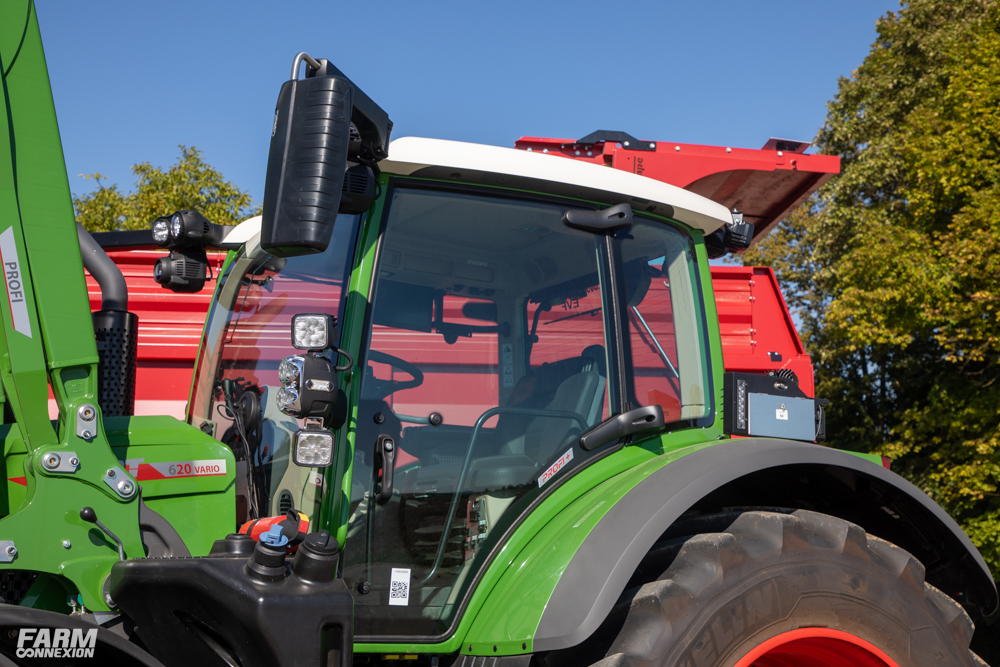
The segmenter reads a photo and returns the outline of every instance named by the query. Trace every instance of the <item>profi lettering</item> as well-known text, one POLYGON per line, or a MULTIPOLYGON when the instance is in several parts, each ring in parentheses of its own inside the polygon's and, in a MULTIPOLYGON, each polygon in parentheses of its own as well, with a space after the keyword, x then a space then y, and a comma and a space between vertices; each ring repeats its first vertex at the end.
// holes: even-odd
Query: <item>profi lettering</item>
POLYGON ((19 279, 19 272, 17 262, 5 262, 6 272, 6 279, 10 298, 12 303, 16 303, 23 302, 24 296, 21 290, 22 286, 19 279))

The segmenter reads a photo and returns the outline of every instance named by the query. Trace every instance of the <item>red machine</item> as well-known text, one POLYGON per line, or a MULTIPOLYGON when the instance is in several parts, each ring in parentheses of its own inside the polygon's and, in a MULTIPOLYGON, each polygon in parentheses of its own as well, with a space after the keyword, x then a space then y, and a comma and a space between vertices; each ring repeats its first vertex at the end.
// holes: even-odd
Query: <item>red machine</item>
MULTIPOLYGON (((523 137, 514 144, 517 149, 545 152, 625 170, 681 187, 743 212, 745 219, 755 224, 754 238, 758 240, 840 170, 839 157, 803 154, 809 143, 772 139, 760 150, 642 141, 620 132, 596 132, 580 140, 523 137)), ((153 264, 165 251, 155 246, 117 247, 112 233, 101 242, 124 274, 129 288, 129 308, 139 316, 138 366, 135 411, 139 415, 168 414, 184 420, 193 367, 214 285, 211 280, 200 293, 178 294, 164 289, 153 280, 153 264)), ((726 370, 759 372, 787 368, 795 372, 805 393, 812 396, 814 384, 811 362, 803 347, 772 270, 768 268, 713 266, 711 270, 719 317, 726 370)), ((100 308, 100 291, 95 281, 87 275, 92 309, 100 308)), ((213 274, 217 276, 224 259, 224 253, 208 253, 213 274)), ((50 399, 50 411, 55 409, 55 401, 50 399)))

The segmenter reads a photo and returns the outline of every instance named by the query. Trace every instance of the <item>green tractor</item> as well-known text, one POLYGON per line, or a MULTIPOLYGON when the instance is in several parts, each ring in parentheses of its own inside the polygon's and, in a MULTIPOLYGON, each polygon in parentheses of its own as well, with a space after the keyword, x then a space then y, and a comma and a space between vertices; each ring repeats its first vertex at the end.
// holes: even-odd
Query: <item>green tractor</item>
POLYGON ((997 592, 985 562, 965 534, 931 499, 872 457, 823 447, 823 401, 804 395, 793 373, 725 374, 707 256, 741 249, 752 239, 752 224, 708 199, 634 174, 526 151, 427 139, 390 140, 389 116, 331 63, 299 53, 277 100, 262 217, 225 229, 188 210, 155 221, 152 236, 171 253, 157 264, 157 280, 183 294, 205 284, 205 247, 230 250, 205 325, 186 418, 131 416, 137 330, 120 274, 86 232, 75 225, 39 31, 31 0, 0 2, 0 68, 6 106, 0 140, 0 243, 7 299, 2 299, 3 470, 0 508, 0 659, 20 664, 223 665, 406 665, 476 667, 675 665, 705 667, 982 665, 968 649, 974 622, 997 608, 997 592), (102 310, 88 311, 83 266, 102 284, 102 310), (49 389, 59 415, 50 421, 49 389))

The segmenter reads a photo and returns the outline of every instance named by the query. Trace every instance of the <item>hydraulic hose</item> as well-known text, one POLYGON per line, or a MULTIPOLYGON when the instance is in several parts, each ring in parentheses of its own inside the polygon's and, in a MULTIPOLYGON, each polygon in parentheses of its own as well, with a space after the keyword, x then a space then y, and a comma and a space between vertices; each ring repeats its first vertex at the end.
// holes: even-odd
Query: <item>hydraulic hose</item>
POLYGON ((126 282, 120 270, 106 253, 81 224, 77 222, 77 228, 83 263, 85 267, 95 279, 101 288, 102 298, 101 311, 109 311, 128 312, 128 299, 126 282))

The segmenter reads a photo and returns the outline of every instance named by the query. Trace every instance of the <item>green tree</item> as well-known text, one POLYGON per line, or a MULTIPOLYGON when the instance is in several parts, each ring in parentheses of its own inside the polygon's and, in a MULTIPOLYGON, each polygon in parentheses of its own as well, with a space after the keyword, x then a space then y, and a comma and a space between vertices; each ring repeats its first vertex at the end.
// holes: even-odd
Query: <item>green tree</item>
POLYGON ((198 148, 180 145, 180 159, 166 171, 152 166, 148 162, 135 165, 131 169, 137 178, 135 191, 126 193, 121 192, 116 184, 105 186, 99 173, 83 175, 97 183, 96 189, 73 200, 77 220, 90 232, 148 229, 156 218, 183 209, 196 209, 210 220, 219 224, 232 225, 259 213, 259 206, 254 208, 250 195, 224 179, 221 173, 205 162, 198 148))
MULTIPOLYGON (((808 209, 797 212, 742 260, 774 266, 802 320, 804 336, 817 368, 817 394, 833 400, 829 430, 834 446, 889 455, 894 469, 910 479, 950 512, 978 546, 996 578, 1000 578, 1000 188, 1000 4, 984 0, 911 0, 877 22, 878 37, 864 63, 848 78, 842 79, 816 143, 822 152, 842 157, 842 175, 828 184, 808 209)), ((995 662, 1000 660, 1000 648, 980 644, 978 649, 995 662)))

